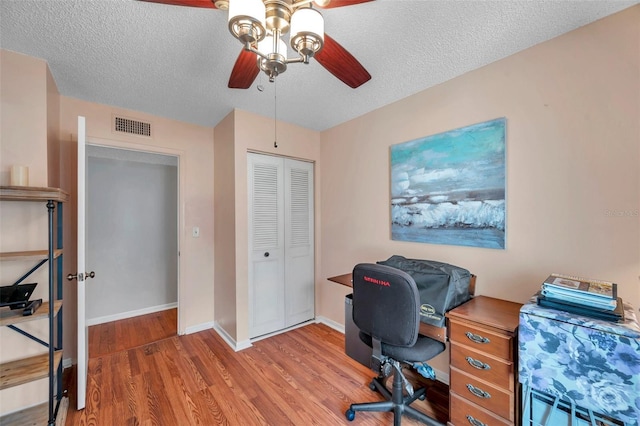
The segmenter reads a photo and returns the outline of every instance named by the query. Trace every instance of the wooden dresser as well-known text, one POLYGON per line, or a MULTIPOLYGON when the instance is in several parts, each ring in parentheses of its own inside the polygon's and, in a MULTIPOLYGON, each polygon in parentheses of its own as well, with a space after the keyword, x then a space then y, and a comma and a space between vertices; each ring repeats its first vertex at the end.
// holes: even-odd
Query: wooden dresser
POLYGON ((522 304, 484 296, 478 296, 470 301, 448 312, 450 349, 450 416, 449 425, 493 426, 516 425, 520 423, 520 395, 517 377, 518 367, 517 331, 519 320, 519 312, 522 304))

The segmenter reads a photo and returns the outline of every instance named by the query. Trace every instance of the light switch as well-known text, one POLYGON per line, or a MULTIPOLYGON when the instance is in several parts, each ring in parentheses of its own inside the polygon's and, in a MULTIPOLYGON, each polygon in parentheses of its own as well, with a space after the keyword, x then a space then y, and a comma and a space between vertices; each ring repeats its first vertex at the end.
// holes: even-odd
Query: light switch
POLYGON ((199 227, 195 226, 197 227, 193 227, 192 231, 192 235, 194 238, 198 238, 200 236, 200 232, 199 227))

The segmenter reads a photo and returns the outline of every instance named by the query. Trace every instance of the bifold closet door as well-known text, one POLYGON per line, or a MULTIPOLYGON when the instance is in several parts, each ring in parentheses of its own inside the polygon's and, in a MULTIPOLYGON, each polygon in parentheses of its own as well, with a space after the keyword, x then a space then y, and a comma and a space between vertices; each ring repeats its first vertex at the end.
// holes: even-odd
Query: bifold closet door
POLYGON ((315 318, 314 252, 313 163, 285 159, 284 164, 285 174, 284 178, 285 190, 285 325, 287 327, 315 318))
POLYGON ((249 337, 255 337, 273 332, 314 318, 313 187, 313 164, 285 158, 249 153, 248 158, 249 270, 249 337))
POLYGON ((249 153, 248 157, 249 169, 248 177, 249 259, 248 283, 249 291, 249 336, 254 337, 285 328, 284 284, 284 170, 281 158, 249 153))

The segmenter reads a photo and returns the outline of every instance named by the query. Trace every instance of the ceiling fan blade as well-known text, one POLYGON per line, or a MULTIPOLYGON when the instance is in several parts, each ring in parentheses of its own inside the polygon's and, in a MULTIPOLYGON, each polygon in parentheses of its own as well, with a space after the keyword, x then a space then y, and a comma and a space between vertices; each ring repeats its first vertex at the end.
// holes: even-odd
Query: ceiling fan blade
POLYGON ((363 3, 372 1, 374 0, 331 0, 329 4, 321 8, 325 9, 340 7, 347 6, 363 3))
POLYGON ((356 88, 363 84, 371 79, 371 75, 367 71, 346 49, 325 33, 324 45, 322 49, 314 56, 321 65, 336 77, 352 88, 356 88))
POLYGON ((257 65, 257 61, 256 54, 243 49, 240 53, 236 61, 233 69, 231 73, 228 85, 229 88, 244 89, 251 87, 260 70, 257 65))
POLYGON ((181 6, 185 6, 205 8, 216 8, 216 7, 212 0, 139 0, 148 2, 165 4, 181 6))

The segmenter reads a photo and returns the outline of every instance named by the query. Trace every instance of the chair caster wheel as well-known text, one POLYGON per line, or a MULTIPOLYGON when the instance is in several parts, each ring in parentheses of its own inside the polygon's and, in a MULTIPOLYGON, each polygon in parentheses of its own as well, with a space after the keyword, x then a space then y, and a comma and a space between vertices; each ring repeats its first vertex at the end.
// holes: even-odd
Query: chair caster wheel
POLYGON ((355 417, 355 411, 354 411, 350 408, 346 410, 345 415, 346 419, 349 421, 353 421, 355 417))
POLYGON ((375 381, 373 381, 369 383, 369 386, 370 390, 375 391, 377 391, 377 388, 374 382, 375 381))
POLYGON ((422 401, 426 400, 426 395, 424 394, 421 395, 417 398, 422 401))

